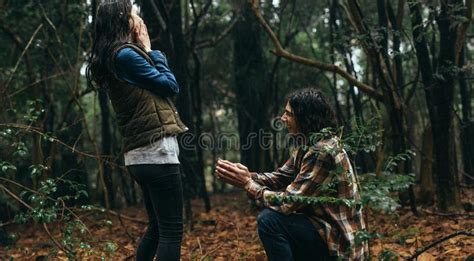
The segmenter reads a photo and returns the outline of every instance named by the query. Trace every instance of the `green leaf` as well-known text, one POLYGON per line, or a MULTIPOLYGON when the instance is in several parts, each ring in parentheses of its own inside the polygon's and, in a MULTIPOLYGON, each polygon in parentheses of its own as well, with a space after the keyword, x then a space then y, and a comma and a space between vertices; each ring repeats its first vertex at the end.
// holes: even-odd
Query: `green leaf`
POLYGON ((5 161, 1 161, 0 164, 0 168, 2 172, 6 174, 8 170, 16 171, 17 170, 16 166, 15 166, 9 162, 5 161))

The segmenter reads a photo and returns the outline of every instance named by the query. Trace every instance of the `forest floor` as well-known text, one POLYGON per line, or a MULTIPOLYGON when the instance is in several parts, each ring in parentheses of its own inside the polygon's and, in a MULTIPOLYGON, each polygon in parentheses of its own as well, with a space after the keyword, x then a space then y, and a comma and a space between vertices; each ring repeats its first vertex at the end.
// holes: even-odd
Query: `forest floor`
MULTIPOLYGON (((185 233, 182 250, 182 260, 214 260, 218 261, 231 260, 267 260, 256 233, 256 219, 257 211, 251 209, 244 193, 235 192, 221 195, 215 195, 211 197, 212 209, 209 213, 205 213, 202 201, 198 200, 193 201, 194 221, 194 229, 185 233)), ((387 255, 388 251, 383 254, 383 249, 392 251, 398 255, 399 259, 407 259, 417 250, 441 238, 457 231, 474 231, 474 212, 457 215, 443 216, 434 212, 432 208, 420 208, 422 216, 417 217, 407 208, 400 208, 395 215, 369 214, 369 228, 371 232, 377 232, 383 234, 383 238, 371 241, 371 252, 374 257, 387 255)), ((139 237, 146 226, 139 220, 145 220, 146 216, 143 209, 139 207, 121 209, 122 214, 128 217, 121 217, 122 223, 115 215, 111 215, 112 223, 105 222, 106 216, 100 213, 80 215, 93 235, 85 238, 92 248, 76 250, 77 260, 134 260, 134 251, 139 237)), ((14 246, 8 248, 0 247, 0 260, 60 260, 67 259, 63 251, 56 252, 54 245, 40 225, 30 225, 11 225, 7 227, 7 232, 16 234, 18 238, 14 246)), ((474 249, 474 237, 459 235, 438 244, 421 255, 418 260, 465 260, 473 257, 474 249)), ((61 237, 61 225, 49 225, 50 233, 59 241, 61 237)), ((473 198, 472 191, 464 192, 464 200, 473 198)))

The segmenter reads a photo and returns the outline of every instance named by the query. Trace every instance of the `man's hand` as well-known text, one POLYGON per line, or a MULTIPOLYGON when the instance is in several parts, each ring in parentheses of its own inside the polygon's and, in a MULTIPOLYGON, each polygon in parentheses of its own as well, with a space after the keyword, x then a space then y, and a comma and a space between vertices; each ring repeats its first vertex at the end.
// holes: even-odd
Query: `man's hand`
POLYGON ((242 164, 238 163, 233 163, 229 161, 225 160, 218 160, 215 173, 218 179, 224 182, 228 183, 237 187, 242 188, 251 180, 251 176, 249 171, 247 167, 242 164))

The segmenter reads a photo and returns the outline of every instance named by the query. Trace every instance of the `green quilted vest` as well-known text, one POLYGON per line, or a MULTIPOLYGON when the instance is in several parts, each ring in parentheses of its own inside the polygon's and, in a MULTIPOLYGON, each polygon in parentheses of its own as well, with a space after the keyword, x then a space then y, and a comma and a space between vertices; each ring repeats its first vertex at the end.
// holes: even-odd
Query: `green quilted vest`
MULTIPOLYGON (((108 90, 108 94, 113 106, 116 116, 119 128, 122 135, 124 144, 123 151, 126 152, 133 149, 149 145, 165 136, 175 135, 184 132, 189 129, 181 122, 178 112, 171 99, 158 96, 149 91, 130 84, 115 77, 109 86, 108 90)), ((145 58, 152 64, 154 64, 146 52, 134 45, 127 44, 117 48, 113 54, 114 56, 121 49, 125 47, 131 47, 145 58)))

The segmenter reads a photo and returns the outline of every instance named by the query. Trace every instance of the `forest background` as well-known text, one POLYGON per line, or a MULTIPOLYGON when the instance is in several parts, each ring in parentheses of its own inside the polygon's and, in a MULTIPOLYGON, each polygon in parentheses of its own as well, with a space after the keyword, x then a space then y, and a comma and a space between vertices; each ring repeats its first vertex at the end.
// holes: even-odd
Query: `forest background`
MULTIPOLYGON (((230 187, 217 181, 213 175, 216 159, 221 158, 244 163, 251 170, 270 171, 282 164, 289 155, 284 127, 279 119, 285 104, 285 95, 294 90, 306 87, 317 87, 323 90, 335 109, 341 136, 357 168, 368 218, 374 225, 360 235, 360 240, 371 240, 372 255, 389 259, 398 256, 405 258, 421 255, 466 257, 474 251, 473 232, 474 141, 472 56, 474 52, 474 31, 472 27, 472 0, 324 0, 320 1, 298 0, 249 1, 241 0, 136 0, 136 4, 148 28, 153 48, 165 53, 182 89, 175 102, 183 120, 190 130, 180 137, 182 171, 185 193, 186 236, 183 257, 198 260, 223 258, 260 260, 264 255, 255 233, 255 209, 230 187), (227 231, 246 231, 250 241, 230 239, 227 231), (238 251, 231 251, 227 241, 237 244, 238 251), (238 212, 227 213, 232 205, 238 212), (234 224, 227 228, 222 220, 234 224), (401 225, 388 228, 388 223, 401 225), (422 239, 426 233, 435 235, 422 239)), ((114 114, 106 93, 89 88, 85 76, 86 63, 91 46, 94 15, 100 0, 58 1, 0 0, 0 208, 0 257, 70 257, 133 257, 134 244, 143 227, 140 192, 129 176, 123 162, 121 143, 114 114), (103 235, 120 230, 122 240, 92 240, 90 235, 103 235)))

